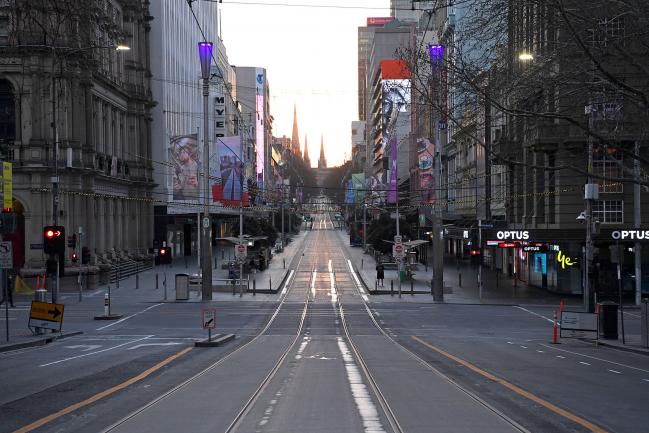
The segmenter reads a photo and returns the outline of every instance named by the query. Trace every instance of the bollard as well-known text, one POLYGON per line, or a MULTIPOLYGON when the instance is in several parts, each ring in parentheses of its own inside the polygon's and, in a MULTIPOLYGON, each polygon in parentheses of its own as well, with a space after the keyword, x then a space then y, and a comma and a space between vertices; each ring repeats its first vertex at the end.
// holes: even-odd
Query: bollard
POLYGON ((496 288, 499 288, 499 276, 500 274, 497 270, 496 272, 496 288))
POLYGON ((119 264, 116 271, 116 289, 119 289, 120 287, 120 269, 119 264))
POLYGON ((105 292, 104 303, 104 315, 107 316, 110 314, 110 301, 108 291, 106 294, 105 292))
POLYGON ((364 267, 364 260, 362 257, 361 262, 361 269, 365 268, 364 267))
POLYGON ((555 309, 553 312, 553 335, 552 344, 558 344, 557 329, 557 313, 555 309))
POLYGON ((232 295, 234 296, 236 293, 236 281, 234 278, 231 280, 232 284, 232 295))
POLYGON ((460 273, 458 273, 458 285, 461 289, 462 285, 462 274, 460 273))
POLYGON ((139 288, 139 274, 136 274, 136 282, 135 289, 138 290, 139 288))
POLYGON ((166 273, 165 271, 163 280, 164 294, 164 299, 166 302, 167 298, 167 282, 166 273))
POLYGON ((394 294, 393 280, 390 280, 390 288, 391 296, 395 295, 394 294))
POLYGON ((375 294, 378 290, 378 280, 375 280, 375 294))
POLYGON ((410 288, 411 296, 414 296, 414 282, 411 278, 410 284, 410 288))
POLYGON ((157 272, 155 275, 155 289, 158 290, 159 288, 159 276, 157 272))
POLYGON ((287 268, 285 266, 285 260, 283 257, 282 261, 283 259, 283 269, 287 268))
POLYGON ((253 280, 253 296, 256 296, 256 280, 253 280))
POLYGON ((272 282, 270 276, 269 279, 269 289, 272 293, 272 282))

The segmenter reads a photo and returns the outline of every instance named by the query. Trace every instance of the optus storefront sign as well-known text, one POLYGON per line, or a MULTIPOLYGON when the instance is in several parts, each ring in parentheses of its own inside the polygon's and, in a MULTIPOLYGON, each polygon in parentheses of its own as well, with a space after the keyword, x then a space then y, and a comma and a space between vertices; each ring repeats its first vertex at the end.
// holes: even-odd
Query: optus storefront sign
POLYGON ((649 230, 616 230, 611 232, 612 239, 618 241, 622 240, 645 241, 649 241, 649 230))

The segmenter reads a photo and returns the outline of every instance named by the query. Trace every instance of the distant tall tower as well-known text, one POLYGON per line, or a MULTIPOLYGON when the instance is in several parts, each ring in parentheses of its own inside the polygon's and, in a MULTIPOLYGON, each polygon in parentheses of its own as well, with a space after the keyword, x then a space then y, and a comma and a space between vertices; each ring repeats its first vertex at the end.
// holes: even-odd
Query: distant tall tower
POLYGON ((299 156, 301 152, 300 151, 300 147, 301 149, 299 138, 297 120, 296 107, 294 104, 294 117, 292 133, 291 146, 291 150, 293 154, 299 156))
POLYGON ((321 141, 320 156, 318 162, 318 168, 327 168, 327 164, 324 152, 323 136, 321 136, 321 141))
POLYGON ((308 140, 306 134, 305 136, 305 142, 304 146, 303 159, 306 165, 306 166, 310 168, 311 166, 310 160, 308 152, 308 140))

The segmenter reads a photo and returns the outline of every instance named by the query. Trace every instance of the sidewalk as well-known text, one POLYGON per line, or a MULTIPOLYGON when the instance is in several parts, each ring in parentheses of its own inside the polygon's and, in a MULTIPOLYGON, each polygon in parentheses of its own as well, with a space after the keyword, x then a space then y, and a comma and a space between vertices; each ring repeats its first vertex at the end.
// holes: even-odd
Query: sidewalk
MULTIPOLYGON (((512 279, 487 270, 483 271, 483 296, 480 300, 477 284, 477 277, 475 268, 468 264, 461 264, 459 270, 455 261, 445 261, 444 272, 444 304, 471 304, 552 307, 558 308, 562 299, 567 308, 582 305, 581 297, 568 297, 550 293, 545 290, 523 284, 519 281, 515 287, 512 279), (459 278, 460 274, 462 279, 461 288, 459 278)), ((640 333, 640 313, 638 307, 625 307, 625 336, 626 344, 622 344, 621 323, 618 323, 618 340, 599 339, 599 344, 616 349, 649 355, 649 348, 642 347, 640 333)), ((338 233, 358 274, 370 293, 374 291, 376 279, 376 262, 371 255, 363 253, 362 248, 349 246, 348 238, 343 230, 338 233)), ((413 284, 414 296, 410 296, 411 285, 409 281, 402 283, 402 302, 433 302, 431 294, 430 283, 432 276, 432 270, 421 266, 415 272, 413 284)), ((380 301, 382 295, 390 297, 390 282, 393 282, 395 297, 398 292, 398 274, 396 270, 385 270, 384 287, 379 287, 379 294, 373 297, 372 301, 380 301)))
MULTIPOLYGON (((10 342, 6 342, 6 325, 5 306, 0 304, 0 352, 5 351, 46 344, 55 340, 94 330, 97 326, 93 317, 104 312, 104 296, 108 288, 108 283, 91 290, 84 290, 80 302, 78 290, 66 290, 60 292, 57 302, 65 305, 64 321, 62 334, 48 332, 42 335, 33 335, 27 327, 32 295, 14 295, 15 308, 9 308, 9 320, 10 342)), ((200 288, 192 290, 188 301, 176 301, 175 284, 175 274, 195 274, 201 272, 196 259, 189 257, 187 263, 181 258, 174 258, 173 265, 159 266, 140 272, 138 278, 134 275, 115 283, 111 283, 111 303, 113 312, 121 314, 125 317, 162 303, 202 303, 200 288), (165 278, 167 283, 166 291, 164 285, 165 278)), ((274 254, 268 268, 263 271, 250 274, 250 291, 254 280, 258 289, 268 291, 270 286, 274 292, 280 289, 293 258, 302 246, 307 232, 303 231, 293 236, 293 241, 285 248, 283 253, 274 254)), ((237 285, 235 297, 231 291, 212 291, 212 302, 237 302, 241 299, 237 285)), ((277 300, 277 294, 258 293, 254 296, 248 291, 242 300, 263 302, 277 300)), ((213 269, 213 282, 219 279, 228 279, 228 269, 213 269)), ((51 293, 47 293, 46 301, 51 303, 51 293)))

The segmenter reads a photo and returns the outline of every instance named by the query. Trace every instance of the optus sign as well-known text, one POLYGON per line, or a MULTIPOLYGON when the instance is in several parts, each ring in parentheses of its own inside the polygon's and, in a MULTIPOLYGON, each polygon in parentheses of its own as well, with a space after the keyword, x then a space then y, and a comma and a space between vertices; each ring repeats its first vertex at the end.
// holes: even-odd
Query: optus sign
POLYGON ((525 230, 504 230, 496 232, 496 236, 498 240, 529 240, 530 236, 529 231, 525 230))
POLYGON ((611 233, 611 237, 615 240, 642 240, 649 241, 649 230, 616 230, 611 233))

